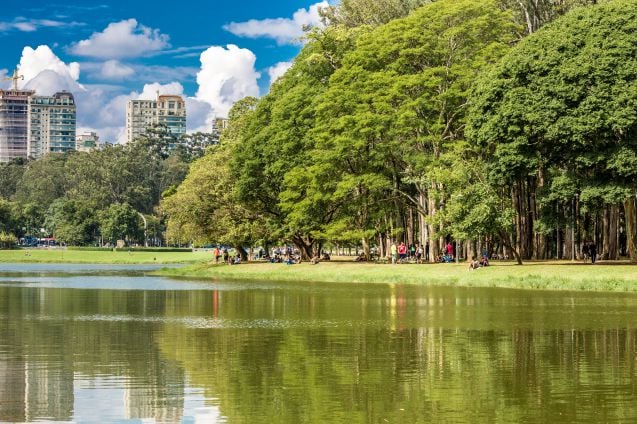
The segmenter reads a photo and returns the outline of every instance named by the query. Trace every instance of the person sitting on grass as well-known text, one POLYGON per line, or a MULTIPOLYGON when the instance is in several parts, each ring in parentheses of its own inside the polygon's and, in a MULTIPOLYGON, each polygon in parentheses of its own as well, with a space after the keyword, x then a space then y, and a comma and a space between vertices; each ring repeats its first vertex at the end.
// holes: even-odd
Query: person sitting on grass
POLYGON ((320 261, 320 259, 318 255, 316 254, 311 258, 310 263, 313 265, 315 265, 319 263, 320 261))
POLYGON ((470 270, 480 269, 480 264, 475 258, 475 256, 473 256, 469 266, 470 270))
POLYGON ((480 265, 484 267, 489 266, 489 260, 487 255, 483 255, 480 261, 480 265))

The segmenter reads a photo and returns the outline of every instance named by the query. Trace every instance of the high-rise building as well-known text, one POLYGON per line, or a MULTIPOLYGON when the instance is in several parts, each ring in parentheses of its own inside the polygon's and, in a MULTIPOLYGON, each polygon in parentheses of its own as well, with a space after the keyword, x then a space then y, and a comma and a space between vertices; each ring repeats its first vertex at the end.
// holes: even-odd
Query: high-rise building
POLYGON ((177 137, 186 132, 186 108, 185 103, 182 97, 177 95, 158 95, 157 100, 130 100, 127 105, 126 127, 127 135, 127 140, 129 143, 139 136, 145 133, 148 128, 154 125, 162 124, 168 128, 169 132, 177 137))
POLYGON ((94 132, 85 132, 76 136, 76 141, 75 150, 83 152, 89 152, 95 150, 99 150, 101 147, 101 145, 98 134, 94 132))
POLYGON ((29 156, 28 147, 29 132, 28 129, 29 99, 35 92, 31 90, 19 90, 16 83, 13 89, 4 90, 0 90, 0 162, 8 162, 15 158, 21 158, 25 159, 29 156))
POLYGON ((28 153, 30 157, 37 158, 51 152, 62 153, 75 150, 76 142, 76 108, 73 94, 63 91, 50 96, 29 96, 28 143, 28 153))

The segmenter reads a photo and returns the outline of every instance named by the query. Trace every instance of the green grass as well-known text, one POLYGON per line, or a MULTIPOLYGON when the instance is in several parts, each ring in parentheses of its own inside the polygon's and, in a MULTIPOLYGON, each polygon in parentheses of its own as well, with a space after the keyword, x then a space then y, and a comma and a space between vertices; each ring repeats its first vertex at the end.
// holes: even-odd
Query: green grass
POLYGON ((189 263, 205 261, 210 258, 211 253, 203 251, 189 252, 165 252, 137 251, 125 252, 55 249, 27 249, 23 250, 0 250, 0 262, 47 263, 79 263, 112 264, 146 264, 157 263, 161 264, 178 263, 189 263))
POLYGON ((158 273, 165 276, 200 278, 209 278, 221 280, 243 280, 293 282, 396 283, 474 287, 496 287, 526 289, 604 291, 637 292, 637 265, 602 263, 596 265, 566 262, 531 262, 521 266, 510 263, 496 263, 489 267, 470 271, 467 264, 412 264, 390 265, 332 261, 313 265, 306 263, 293 265, 262 263, 252 263, 235 266, 200 263, 174 269, 163 269, 158 273))

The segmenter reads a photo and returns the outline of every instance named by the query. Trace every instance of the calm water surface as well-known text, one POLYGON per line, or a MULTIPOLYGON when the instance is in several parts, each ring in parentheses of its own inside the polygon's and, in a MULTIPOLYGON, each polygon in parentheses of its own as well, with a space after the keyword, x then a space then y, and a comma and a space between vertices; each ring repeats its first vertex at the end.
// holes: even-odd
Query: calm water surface
POLYGON ((545 423, 637 423, 637 296, 627 295, 381 285, 234 283, 171 280, 144 275, 151 267, 117 266, 0 264, 0 422, 152 423, 157 422, 208 423, 545 423))

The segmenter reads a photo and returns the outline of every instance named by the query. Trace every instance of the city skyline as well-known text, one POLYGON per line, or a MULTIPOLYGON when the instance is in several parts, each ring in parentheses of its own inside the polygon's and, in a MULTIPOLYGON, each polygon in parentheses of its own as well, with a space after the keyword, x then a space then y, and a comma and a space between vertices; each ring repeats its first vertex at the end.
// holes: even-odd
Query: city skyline
POLYGON ((32 89, 46 96, 65 89, 74 94, 77 105, 77 132, 96 131, 102 140, 113 142, 125 142, 126 103, 131 99, 155 99, 157 92, 183 96, 188 106, 188 132, 200 130, 210 131, 213 119, 226 115, 233 102, 248 95, 259 96, 267 93, 271 83, 286 70, 302 46, 302 26, 319 24, 318 8, 327 5, 327 1, 289 0, 268 5, 253 1, 227 5, 211 4, 202 1, 188 2, 188 8, 177 8, 169 2, 143 2, 125 3, 117 1, 107 3, 87 2, 80 6, 65 6, 36 1, 27 5, 9 4, 0 13, 0 38, 3 43, 3 54, 0 60, 0 88, 9 88, 13 82, 4 79, 12 75, 17 64, 24 79, 18 82, 20 88, 32 89))

